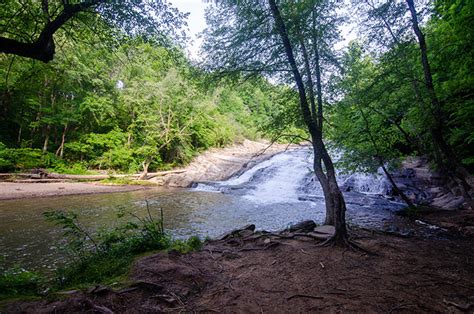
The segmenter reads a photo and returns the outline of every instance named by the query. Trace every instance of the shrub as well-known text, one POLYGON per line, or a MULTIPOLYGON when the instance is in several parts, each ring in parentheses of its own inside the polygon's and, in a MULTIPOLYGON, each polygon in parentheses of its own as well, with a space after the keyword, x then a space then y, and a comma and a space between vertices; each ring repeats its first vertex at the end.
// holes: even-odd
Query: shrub
POLYGON ((8 148, 2 143, 0 143, 0 171, 16 171, 28 169, 39 168, 52 168, 57 166, 63 163, 63 161, 59 159, 53 154, 48 152, 44 154, 41 149, 25 148, 8 148))
POLYGON ((18 266, 15 266, 10 268, 2 267, 0 265, 0 299, 5 298, 21 295, 38 295, 45 281, 42 276, 37 273, 28 271, 18 266))
POLYGON ((135 257, 147 252, 169 249, 177 250, 184 253, 198 249, 203 245, 199 237, 192 237, 186 241, 178 240, 173 241, 164 230, 162 213, 159 219, 153 218, 147 204, 147 217, 142 218, 130 213, 138 222, 129 222, 114 228, 100 231, 93 236, 79 222, 77 214, 70 212, 56 211, 44 213, 47 219, 61 226, 68 241, 65 249, 71 256, 73 262, 59 269, 57 273, 57 283, 60 288, 71 286, 105 283, 126 274, 135 257))

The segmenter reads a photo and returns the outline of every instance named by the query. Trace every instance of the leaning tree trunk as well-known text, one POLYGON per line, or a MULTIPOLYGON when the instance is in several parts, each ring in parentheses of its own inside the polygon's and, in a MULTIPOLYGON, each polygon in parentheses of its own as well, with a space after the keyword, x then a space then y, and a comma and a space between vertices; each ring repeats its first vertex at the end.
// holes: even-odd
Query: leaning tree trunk
MULTIPOLYGON (((335 225, 335 221, 334 204, 330 196, 329 183, 322 167, 322 154, 320 149, 314 149, 314 160, 313 162, 315 174, 321 185, 325 199, 326 213, 325 224, 330 225, 335 225)), ((301 47, 303 58, 305 71, 307 79, 307 88, 310 101, 312 121, 318 121, 318 128, 319 132, 323 132, 321 126, 319 123, 319 118, 322 114, 322 108, 318 105, 318 109, 316 109, 316 102, 313 88, 314 88, 307 50, 303 37, 299 33, 301 47)), ((318 103, 319 105, 320 93, 318 89, 318 103)), ((314 137, 318 136, 316 133, 314 137)), ((312 148, 316 147, 314 144, 312 148)))
POLYGON ((328 241, 340 245, 345 245, 348 243, 345 219, 345 212, 346 208, 343 196, 337 184, 336 179, 335 172, 333 164, 322 139, 322 134, 311 114, 307 98, 305 86, 301 75, 298 69, 294 55, 292 46, 287 33, 285 24, 281 16, 275 0, 269 0, 270 9, 275 22, 275 26, 282 40, 285 51, 297 86, 300 104, 304 121, 312 138, 315 157, 315 169, 316 174, 320 180, 325 196, 325 201, 331 206, 334 213, 335 223, 335 235, 328 241), (322 160, 326 169, 326 174, 322 170, 320 160, 322 160))
POLYGON ((138 180, 146 180, 147 178, 149 166, 151 162, 152 161, 146 160, 142 162, 143 170, 142 174, 139 176, 138 180))
POLYGON ((330 198, 332 203, 333 209, 335 232, 334 236, 331 240, 337 245, 344 246, 348 244, 346 223, 345 216, 346 210, 346 206, 344 198, 342 193, 337 183, 335 170, 334 165, 324 144, 320 136, 320 140, 318 149, 320 149, 322 153, 322 159, 324 163, 326 169, 326 173, 328 180, 328 198, 330 198))
POLYGON ((376 157, 379 163, 379 165, 382 169, 392 186, 395 191, 410 208, 417 208, 414 204, 398 187, 395 182, 393 178, 385 166, 385 162, 380 151, 376 141, 371 131, 369 122, 363 110, 359 107, 359 112, 360 112, 365 124, 366 131, 369 137, 373 147, 376 152, 376 157))
POLYGON ((466 201, 471 202, 471 198, 470 193, 471 187, 467 181, 468 173, 443 137, 444 119, 441 106, 436 94, 433 82, 431 70, 428 58, 426 41, 424 35, 419 26, 417 14, 413 0, 406 0, 412 19, 412 26, 415 34, 418 40, 424 76, 425 86, 431 102, 431 109, 434 121, 430 125, 430 131, 434 146, 435 154, 439 155, 437 162, 443 172, 444 170, 459 186, 466 201))
POLYGON ((61 143, 56 152, 56 156, 59 156, 61 160, 63 158, 64 152, 65 139, 68 127, 68 124, 66 123, 63 129, 63 130, 61 138, 61 143))

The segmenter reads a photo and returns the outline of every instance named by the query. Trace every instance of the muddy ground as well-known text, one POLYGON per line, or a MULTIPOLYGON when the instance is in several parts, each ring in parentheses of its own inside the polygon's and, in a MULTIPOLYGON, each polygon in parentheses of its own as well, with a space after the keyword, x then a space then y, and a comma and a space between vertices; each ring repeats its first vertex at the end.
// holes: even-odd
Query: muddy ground
POLYGON ((58 299, 10 304, 5 312, 107 313, 170 312, 194 311, 219 312, 375 312, 395 313, 434 312, 452 313, 463 312, 474 312, 474 238, 451 234, 444 238, 407 238, 362 230, 351 230, 353 240, 375 255, 349 249, 318 246, 320 241, 306 235, 285 234, 281 236, 246 231, 228 239, 208 242, 201 251, 185 255, 173 252, 156 254, 138 260, 131 271, 129 286, 115 291, 107 287, 97 287, 85 292, 78 292, 58 299))

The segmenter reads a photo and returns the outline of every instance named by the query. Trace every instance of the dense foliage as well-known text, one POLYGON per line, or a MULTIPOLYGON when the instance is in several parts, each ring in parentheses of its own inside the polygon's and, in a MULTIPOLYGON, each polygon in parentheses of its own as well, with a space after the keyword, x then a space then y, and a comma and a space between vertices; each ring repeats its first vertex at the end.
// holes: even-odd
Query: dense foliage
POLYGON ((65 172, 80 172, 90 168, 132 172, 166 168, 189 161, 197 151, 215 146, 222 146, 246 137, 255 139, 262 135, 263 126, 270 124, 270 116, 286 105, 279 99, 287 99, 285 88, 273 86, 260 77, 245 81, 239 78, 231 80, 213 78, 191 66, 178 49, 164 48, 152 42, 136 38, 112 49, 97 42, 93 45, 66 40, 62 51, 58 53, 55 60, 47 64, 5 55, 0 55, 0 63, 2 114, 0 118, 0 171, 8 171, 43 167, 65 172))
POLYGON ((358 41, 351 44, 342 61, 344 73, 335 84, 343 98, 333 106, 331 119, 336 127, 332 128, 331 138, 335 144, 345 150, 344 162, 349 168, 372 170, 380 165, 380 159, 384 162, 397 161, 401 157, 409 155, 423 155, 428 156, 436 169, 436 152, 430 132, 430 125, 436 122, 443 124, 443 137, 452 148, 457 158, 472 172, 474 168, 473 131, 472 123, 474 116, 473 97, 474 89, 473 60, 474 48, 472 44, 473 28, 466 26, 474 20, 474 3, 466 1, 445 1, 439 0, 423 29, 426 37, 428 57, 433 75, 434 89, 441 105, 440 116, 443 120, 433 122, 433 114, 429 104, 429 96, 423 85, 424 80, 419 48, 413 35, 406 34, 409 25, 403 28, 402 18, 398 19, 392 15, 401 10, 387 4, 369 8, 368 13, 367 39, 371 39, 371 44, 378 43, 377 49, 358 41), (392 36, 377 38, 370 32, 375 25, 392 32, 392 36))

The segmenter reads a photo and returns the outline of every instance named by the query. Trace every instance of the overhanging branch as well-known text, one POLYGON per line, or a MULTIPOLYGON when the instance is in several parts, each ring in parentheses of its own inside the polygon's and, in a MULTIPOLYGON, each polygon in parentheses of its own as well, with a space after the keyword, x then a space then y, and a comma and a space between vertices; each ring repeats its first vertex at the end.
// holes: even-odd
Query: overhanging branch
MULTIPOLYGON (((67 4, 67 2, 63 2, 64 7, 62 12, 52 20, 47 22, 44 26, 40 34, 36 40, 32 42, 23 42, 13 39, 0 36, 0 53, 12 54, 42 61, 46 63, 53 59, 55 52, 55 45, 53 36, 57 30, 63 26, 68 21, 77 14, 84 11, 105 1, 106 0, 90 0, 75 4, 67 4)), ((45 1, 43 1, 43 10, 47 13, 47 5, 45 5, 45 1)))

